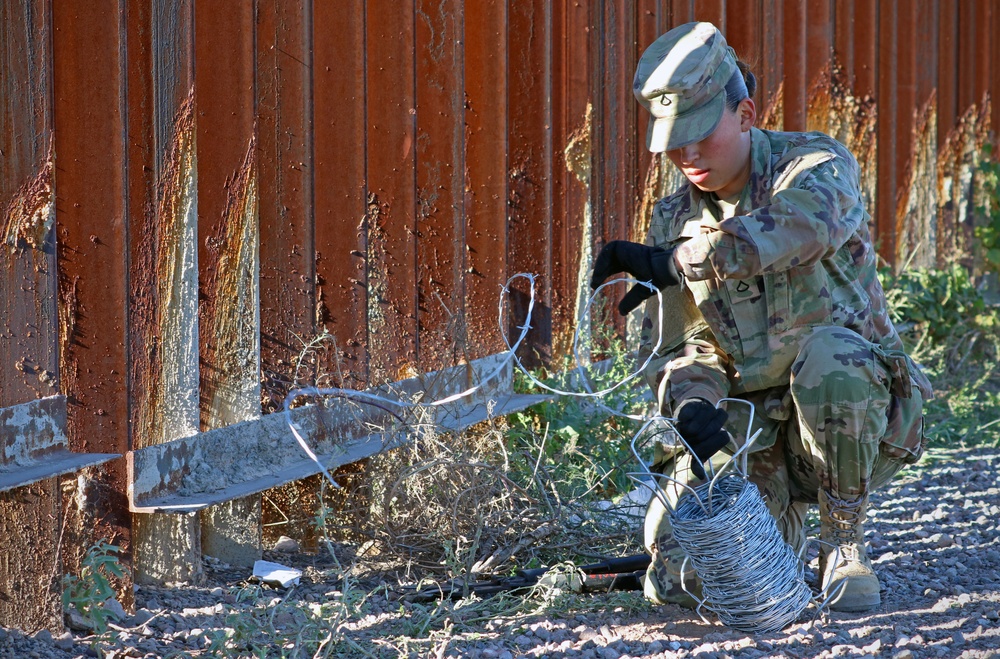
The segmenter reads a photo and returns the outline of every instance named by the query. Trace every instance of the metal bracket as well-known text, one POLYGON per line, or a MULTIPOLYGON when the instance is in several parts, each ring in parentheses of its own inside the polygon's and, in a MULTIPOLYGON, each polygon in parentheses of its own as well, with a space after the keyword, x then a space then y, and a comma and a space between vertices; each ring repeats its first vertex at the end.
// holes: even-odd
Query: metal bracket
POLYGON ((67 420, 66 399, 61 394, 9 407, 0 409, 0 492, 110 461, 121 454, 76 453, 70 451, 65 431, 67 420))
POLYGON ((289 419, 328 470, 369 457, 412 440, 418 425, 429 426, 441 430, 458 431, 494 416, 503 416, 555 397, 547 395, 517 395, 512 392, 513 368, 505 353, 379 387, 372 392, 396 400, 414 402, 406 416, 413 426, 393 427, 391 413, 344 398, 330 398, 290 410, 289 415, 278 413, 130 452, 128 456, 130 510, 138 513, 189 513, 219 503, 253 494, 319 473, 319 467, 299 448, 288 426, 289 419), (467 396, 446 405, 421 404, 458 394, 481 382, 483 386, 467 396), (483 381, 499 369, 495 378, 483 381))

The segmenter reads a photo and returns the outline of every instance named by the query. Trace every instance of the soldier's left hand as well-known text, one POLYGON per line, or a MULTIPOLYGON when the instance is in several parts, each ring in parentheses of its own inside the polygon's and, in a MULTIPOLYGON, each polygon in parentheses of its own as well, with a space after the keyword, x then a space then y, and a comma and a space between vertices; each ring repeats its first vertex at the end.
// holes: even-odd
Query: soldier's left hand
MULTIPOLYGON (((648 246, 640 243, 617 240, 606 243, 595 260, 590 286, 595 289, 612 274, 626 272, 642 282, 650 281, 657 289, 680 283, 680 277, 673 256, 674 250, 648 246)), ((621 315, 626 315, 656 292, 642 283, 633 286, 619 302, 618 309, 621 315)))

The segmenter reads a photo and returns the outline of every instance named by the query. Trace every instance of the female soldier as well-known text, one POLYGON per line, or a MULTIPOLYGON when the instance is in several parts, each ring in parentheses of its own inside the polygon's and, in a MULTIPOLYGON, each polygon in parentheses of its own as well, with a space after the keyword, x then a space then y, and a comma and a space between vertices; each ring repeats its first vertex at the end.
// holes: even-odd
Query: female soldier
MULTIPOLYGON (((931 392, 929 382, 905 353, 887 314, 860 187, 858 162, 844 146, 823 133, 771 132, 755 128, 754 77, 737 58, 719 31, 710 23, 691 23, 674 28, 654 42, 639 59, 633 93, 652 116, 647 135, 648 149, 665 153, 687 181, 655 206, 646 245, 617 240, 606 245, 595 260, 592 287, 621 271, 660 289, 665 314, 649 287, 639 283, 622 298, 618 308, 624 316, 646 299, 640 354, 642 362, 659 346, 645 373, 665 415, 672 417, 695 458, 681 448, 659 447, 654 468, 690 483, 704 477, 704 460, 720 464, 745 438, 733 438, 724 428, 728 413, 715 407, 722 397, 741 397, 756 406, 754 430, 763 430, 749 458, 749 470, 786 540, 797 550, 805 543, 803 521, 809 505, 819 503, 822 541, 820 564, 823 586, 845 582, 833 609, 858 612, 880 605, 879 583, 865 551, 863 524, 870 490, 888 482, 903 465, 917 460, 923 451, 922 402, 931 392)), ((671 535, 663 506, 654 497, 646 516, 646 546, 653 558, 646 580, 646 594, 656 602, 691 603, 680 587, 679 568, 683 555, 671 535)), ((728 417, 747 413, 732 405, 728 417)))

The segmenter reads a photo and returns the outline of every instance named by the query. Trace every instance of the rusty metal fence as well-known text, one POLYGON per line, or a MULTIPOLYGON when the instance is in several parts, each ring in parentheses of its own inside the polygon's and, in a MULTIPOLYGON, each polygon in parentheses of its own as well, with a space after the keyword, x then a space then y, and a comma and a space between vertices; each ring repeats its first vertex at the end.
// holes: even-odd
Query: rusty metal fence
MULTIPOLYGON (((363 389, 486 358, 503 350, 496 310, 502 284, 515 272, 541 276, 529 357, 544 362, 566 351, 592 247, 609 239, 642 236, 647 206, 671 179, 665 164, 644 151, 645 121, 631 95, 631 72, 642 49, 670 26, 691 20, 713 20, 758 73, 761 124, 774 129, 824 129, 851 146, 862 164, 879 250, 889 263, 939 264, 971 253, 976 164, 1000 114, 1000 0, 557 0, 238 0, 10 0, 0 4, 0 434, 5 443, 0 470, 13 484, 0 493, 0 625, 60 629, 58 577, 96 537, 124 546, 137 580, 197 580, 203 552, 243 561, 258 555, 268 514, 257 493, 204 508, 198 515, 145 513, 135 502, 137 455, 150 448, 171 452, 181 438, 218 438, 236 423, 259 429, 294 384, 322 378, 327 385, 363 389), (41 447, 14 451, 26 430, 66 417, 41 447), (67 446, 101 465, 52 466, 67 446), (300 357, 316 336, 331 346, 306 363, 300 357), (23 479, 28 464, 42 469, 39 478, 23 479)), ((507 326, 521 322, 527 302, 525 289, 514 289, 507 326)))

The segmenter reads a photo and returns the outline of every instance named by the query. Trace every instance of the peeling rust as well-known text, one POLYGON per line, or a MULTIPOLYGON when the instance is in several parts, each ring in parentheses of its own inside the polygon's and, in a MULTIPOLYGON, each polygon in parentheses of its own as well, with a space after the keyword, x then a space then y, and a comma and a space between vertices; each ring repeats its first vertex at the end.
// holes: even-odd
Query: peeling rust
POLYGON ((0 234, 3 243, 9 247, 12 254, 23 248, 43 250, 55 220, 55 206, 53 188, 53 151, 50 143, 48 155, 38 172, 22 184, 13 196, 4 210, 2 230, 0 234))
MULTIPOLYGON (((366 261, 368 265, 366 284, 367 288, 367 316, 369 337, 382 336, 380 344, 384 345, 385 333, 389 325, 386 315, 389 300, 388 283, 391 274, 383 267, 373 267, 373 264, 385 263, 388 237, 385 230, 383 216, 384 209, 378 198, 377 194, 372 192, 368 196, 365 222, 368 230, 368 237, 366 261)), ((374 368, 383 374, 387 373, 389 356, 384 354, 372 354, 374 368)))
POLYGON ((138 406, 139 424, 135 445, 139 447, 197 433, 198 413, 198 357, 196 217, 196 143, 194 109, 194 92, 192 88, 178 110, 173 124, 169 148, 158 178, 154 243, 148 246, 155 261, 151 264, 152 285, 155 291, 154 310, 155 325, 151 327, 146 352, 146 390, 142 394, 146 400, 138 406))
POLYGON ((257 185, 256 174, 256 140, 251 136, 242 165, 227 185, 227 199, 219 234, 210 240, 213 250, 218 252, 218 260, 205 285, 208 301, 203 314, 211 345, 205 366, 212 369, 203 394, 202 416, 205 427, 214 428, 259 416, 260 387, 259 370, 259 261, 257 248, 259 237, 257 185))
POLYGON ((583 124, 571 133, 564 149, 564 155, 567 170, 575 175, 578 181, 589 188, 591 179, 592 159, 593 108, 591 103, 587 103, 583 124))

